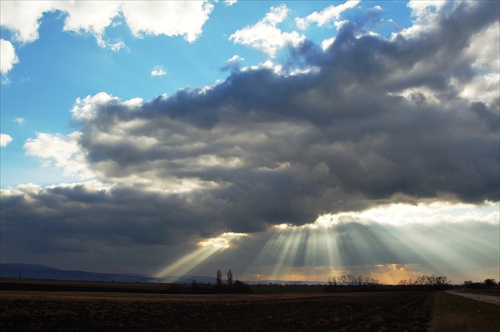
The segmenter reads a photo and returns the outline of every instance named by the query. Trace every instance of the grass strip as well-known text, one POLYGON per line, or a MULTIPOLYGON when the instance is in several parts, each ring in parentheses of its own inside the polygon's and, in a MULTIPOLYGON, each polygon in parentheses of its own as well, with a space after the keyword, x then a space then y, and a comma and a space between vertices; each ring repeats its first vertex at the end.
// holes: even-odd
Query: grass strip
POLYGON ((500 331, 500 306, 492 304, 481 302, 442 292, 436 292, 435 296, 434 313, 434 317, 429 330, 434 332, 449 331, 457 332, 462 331, 492 331, 496 332, 500 331))

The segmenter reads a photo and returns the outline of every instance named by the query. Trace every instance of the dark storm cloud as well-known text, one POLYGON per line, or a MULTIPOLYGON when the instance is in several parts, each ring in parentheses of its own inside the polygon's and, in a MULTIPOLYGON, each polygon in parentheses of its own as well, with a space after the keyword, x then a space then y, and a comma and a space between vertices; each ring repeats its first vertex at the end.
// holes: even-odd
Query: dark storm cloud
POLYGON ((24 239, 22 244, 26 250, 45 251, 67 251, 80 250, 85 251, 97 244, 104 247, 140 245, 173 245, 182 243, 194 233, 204 237, 211 236, 214 231, 225 227, 217 220, 211 219, 224 204, 211 197, 195 194, 189 196, 169 194, 148 193, 132 188, 116 188, 104 191, 95 191, 85 185, 77 185, 73 187, 61 188, 56 187, 2 196, 2 233, 4 241, 24 239), (66 242, 61 239, 72 239, 66 242))
POLYGON ((190 236, 211 236, 223 231, 246 232, 260 231, 273 224, 290 223, 298 225, 313 222, 321 213, 358 210, 404 197, 410 200, 429 199, 457 200, 476 203, 499 200, 498 106, 479 99, 470 101, 461 97, 455 81, 465 84, 478 75, 473 67, 474 60, 465 54, 473 37, 498 20, 498 2, 468 2, 459 5, 452 11, 444 11, 436 27, 412 37, 400 35, 390 40, 368 35, 357 37, 361 28, 353 24, 344 25, 332 46, 324 52, 309 41, 293 52, 286 68, 318 67, 320 72, 294 75, 279 75, 268 69, 233 71, 225 81, 208 89, 183 90, 168 98, 160 97, 135 108, 115 100, 94 107, 95 116, 84 121, 79 143, 86 154, 90 167, 103 183, 116 183, 113 188, 105 192, 87 191, 80 187, 52 188, 33 194, 13 194, 2 198, 2 226, 7 237, 10 230, 28 228, 55 234, 75 234, 112 241, 155 244, 180 242, 190 236), (186 193, 169 193, 169 188, 181 180, 195 182, 199 188, 186 193), (411 88, 417 89, 406 98, 401 94, 411 88))

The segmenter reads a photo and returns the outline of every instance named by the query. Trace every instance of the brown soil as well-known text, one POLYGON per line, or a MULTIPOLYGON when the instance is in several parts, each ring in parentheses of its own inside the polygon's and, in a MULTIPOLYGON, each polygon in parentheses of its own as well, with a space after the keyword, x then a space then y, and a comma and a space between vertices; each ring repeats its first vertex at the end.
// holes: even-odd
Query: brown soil
POLYGON ((90 293, 10 292, 2 291, 0 295, 0 320, 3 331, 188 331, 400 331, 426 331, 433 311, 433 293, 421 292, 410 292, 339 294, 273 295, 269 294, 261 295, 250 294, 246 295, 163 295, 90 293))

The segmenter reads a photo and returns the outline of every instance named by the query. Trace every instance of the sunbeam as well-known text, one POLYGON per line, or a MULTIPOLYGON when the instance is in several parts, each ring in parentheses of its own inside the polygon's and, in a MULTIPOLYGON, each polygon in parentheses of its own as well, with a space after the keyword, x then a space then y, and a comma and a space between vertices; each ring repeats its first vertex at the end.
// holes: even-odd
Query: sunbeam
MULTIPOLYGON (((488 204, 471 212, 471 206, 458 205, 456 210, 448 203, 433 203, 428 205, 420 205, 418 209, 410 205, 399 204, 387 206, 387 215, 379 208, 356 213, 343 213, 322 215, 313 223, 302 225, 282 224, 273 226, 265 232, 255 233, 247 240, 261 243, 260 251, 245 253, 250 264, 244 266, 243 274, 249 280, 327 281, 329 277, 349 274, 375 278, 385 283, 397 283, 402 280, 415 279, 423 274, 441 274, 450 273, 458 279, 470 274, 491 260, 491 271, 497 271, 499 249, 492 230, 498 230, 498 213, 488 204), (470 208, 467 216, 458 215, 464 208, 470 208), (476 239, 478 233, 483 241, 476 239)), ((197 248, 156 273, 157 278, 185 275, 198 268, 212 268, 213 259, 218 259, 218 264, 229 265, 226 261, 238 255, 239 246, 234 246, 234 240, 247 235, 242 233, 224 233, 219 236, 200 241, 197 248), (227 248, 231 248, 230 254, 221 254, 227 248)), ((477 276, 487 271, 478 271, 477 276)))
POLYGON ((246 236, 248 234, 240 233, 226 232, 217 237, 198 242, 199 248, 187 254, 154 274, 154 277, 160 279, 167 277, 172 277, 179 278, 187 274, 219 251, 229 248, 233 240, 246 236))
POLYGON ((292 272, 292 268, 295 264, 295 260, 297 257, 298 250, 304 230, 304 228, 300 227, 291 227, 289 232, 287 228, 280 238, 278 238, 278 245, 281 247, 273 269, 271 275, 273 279, 281 279, 285 276, 293 274, 292 272))

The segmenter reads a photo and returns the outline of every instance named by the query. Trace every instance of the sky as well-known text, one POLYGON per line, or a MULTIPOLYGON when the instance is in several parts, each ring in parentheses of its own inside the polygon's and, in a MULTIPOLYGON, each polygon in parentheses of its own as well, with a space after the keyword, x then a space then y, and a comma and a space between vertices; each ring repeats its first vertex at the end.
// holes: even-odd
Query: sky
POLYGON ((216 270, 232 270, 236 280, 294 280, 326 282, 330 277, 348 274, 368 276, 385 283, 414 280, 423 274, 447 275, 453 283, 490 278, 500 280, 499 145, 500 108, 499 1, 137 1, 0 1, 1 9, 1 186, 0 261, 42 264, 64 269, 151 275, 159 279, 184 275, 215 275, 216 270))

